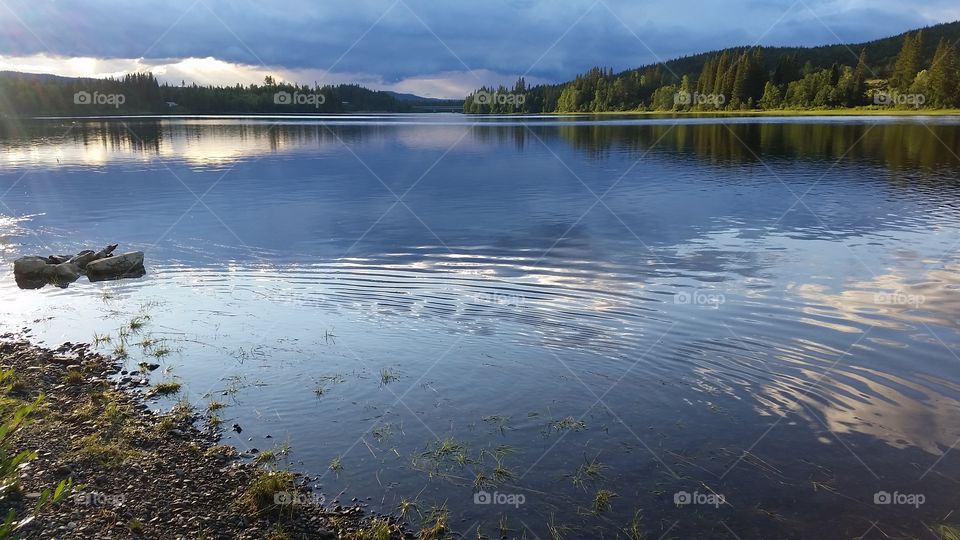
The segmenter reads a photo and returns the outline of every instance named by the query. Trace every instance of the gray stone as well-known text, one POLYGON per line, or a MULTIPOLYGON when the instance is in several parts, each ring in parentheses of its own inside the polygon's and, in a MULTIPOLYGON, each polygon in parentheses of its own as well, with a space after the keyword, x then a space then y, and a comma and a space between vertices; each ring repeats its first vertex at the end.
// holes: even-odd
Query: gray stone
POLYGON ((51 280, 59 284, 71 283, 79 279, 81 272, 80 268, 75 264, 68 262, 64 262, 53 267, 51 280))
POLYGON ((143 265, 144 257, 144 253, 140 251, 135 252, 130 252, 95 260, 87 264, 86 268, 86 272, 91 281, 95 281, 103 279, 126 277, 133 275, 143 275, 144 271, 143 265))
POLYGON ((92 250, 84 250, 69 260, 76 265, 81 268, 85 268, 88 263, 96 259, 96 253, 92 250))
POLYGON ((38 277, 42 277, 48 265, 47 261, 45 258, 34 256, 29 256, 16 259, 14 262, 14 273, 20 275, 27 277, 33 276, 38 277))

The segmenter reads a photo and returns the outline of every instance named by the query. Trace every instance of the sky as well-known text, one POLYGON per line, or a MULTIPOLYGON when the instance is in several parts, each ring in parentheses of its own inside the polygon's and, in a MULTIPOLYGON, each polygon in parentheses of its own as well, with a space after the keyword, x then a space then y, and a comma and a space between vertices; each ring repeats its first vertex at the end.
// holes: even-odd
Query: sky
POLYGON ((267 74, 287 82, 331 84, 355 82, 372 88, 414 93, 430 97, 461 98, 480 85, 510 84, 523 75, 528 83, 561 82, 594 66, 624 69, 724 47, 746 45, 813 45, 860 42, 896 34, 913 28, 960 19, 960 4, 955 0, 925 0, 916 4, 895 0, 585 0, 161 0, 0 0, 0 70, 96 77, 115 76, 137 71, 152 71, 162 81, 174 83, 228 84, 261 82, 267 74))

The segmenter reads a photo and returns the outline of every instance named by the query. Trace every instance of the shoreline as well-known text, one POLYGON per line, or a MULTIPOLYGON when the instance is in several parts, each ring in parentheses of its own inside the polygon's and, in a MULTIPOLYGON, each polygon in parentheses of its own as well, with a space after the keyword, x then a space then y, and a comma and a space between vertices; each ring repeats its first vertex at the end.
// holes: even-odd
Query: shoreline
POLYGON ((343 506, 335 499, 329 507, 309 486, 317 479, 289 470, 277 462, 287 454, 285 448, 244 453, 218 442, 220 432, 213 406, 203 413, 183 401, 168 411, 154 411, 149 397, 166 394, 161 385, 149 386, 150 365, 137 372, 122 372, 118 359, 95 352, 91 345, 66 343, 52 349, 32 344, 27 334, 0 334, 0 368, 14 371, 12 385, 0 398, 4 419, 8 419, 16 408, 43 396, 41 404, 9 439, 12 456, 23 451, 35 451, 37 455, 10 476, 17 484, 0 502, 0 512, 16 511, 17 519, 36 516, 17 533, 24 538, 267 538, 274 540, 293 538, 327 539, 400 538, 413 536, 395 516, 373 514, 358 502, 343 506), (73 483, 63 500, 34 512, 33 507, 41 491, 68 479, 73 483))
POLYGON ((0 117, 0 124, 13 121, 90 120, 156 119, 220 119, 259 118, 268 119, 353 118, 359 118, 375 116, 444 116, 455 115, 480 118, 607 117, 623 116, 645 118, 753 118, 774 117, 778 118, 801 117, 939 117, 960 116, 960 109, 890 109, 868 108, 844 108, 840 109, 785 109, 763 110, 671 111, 638 111, 567 112, 513 113, 486 114, 454 112, 429 113, 423 112, 382 112, 320 113, 247 113, 213 114, 208 113, 176 114, 148 113, 111 115, 0 117))

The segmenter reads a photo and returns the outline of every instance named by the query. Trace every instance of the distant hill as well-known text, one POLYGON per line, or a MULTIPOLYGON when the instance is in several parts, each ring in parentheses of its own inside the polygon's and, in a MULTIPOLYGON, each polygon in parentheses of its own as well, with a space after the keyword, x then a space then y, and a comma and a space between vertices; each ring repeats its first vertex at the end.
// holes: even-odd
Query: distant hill
MULTIPOLYGON (((880 77, 888 77, 905 36, 923 30, 924 40, 921 52, 924 63, 930 63, 938 43, 943 38, 954 44, 960 40, 960 20, 913 30, 889 37, 861 43, 826 45, 811 47, 754 47, 763 51, 767 69, 773 70, 781 57, 785 55, 796 55, 801 66, 809 62, 813 68, 821 69, 830 68, 834 63, 851 65, 856 64, 858 55, 865 50, 869 68, 880 77)), ((717 50, 671 60, 664 63, 665 68, 680 76, 686 75, 694 77, 699 76, 708 58, 725 53, 734 54, 753 47, 740 46, 717 50)), ((623 72, 643 71, 653 65, 648 65, 623 72)))
POLYGON ((161 85, 151 73, 130 74, 118 79, 73 78, 56 75, 0 71, 0 117, 114 115, 137 114, 283 114, 381 112, 429 112, 437 109, 462 107, 462 100, 441 100, 408 94, 374 90, 357 85, 346 84, 318 87, 280 83, 240 86, 161 85))
POLYGON ((465 98, 464 112, 470 113, 600 112, 604 111, 741 109, 812 108, 867 106, 878 92, 924 93, 925 105, 943 108, 960 106, 960 92, 957 88, 958 75, 956 45, 960 40, 960 21, 935 25, 868 42, 804 47, 737 46, 697 54, 617 72, 597 67, 567 82, 528 87, 522 78, 511 88, 481 88, 465 98), (722 106, 699 107, 696 103, 674 103, 673 97, 677 92, 715 94, 723 98, 722 106), (900 65, 900 72, 895 74, 898 59, 906 46, 911 52, 900 65), (942 41, 946 62, 934 62, 942 41), (918 36, 922 32, 919 48, 907 36, 918 36), (896 78, 894 86, 888 84, 887 78, 896 78), (939 67, 927 77, 926 70, 939 67), (916 88, 909 87, 917 76, 916 88))

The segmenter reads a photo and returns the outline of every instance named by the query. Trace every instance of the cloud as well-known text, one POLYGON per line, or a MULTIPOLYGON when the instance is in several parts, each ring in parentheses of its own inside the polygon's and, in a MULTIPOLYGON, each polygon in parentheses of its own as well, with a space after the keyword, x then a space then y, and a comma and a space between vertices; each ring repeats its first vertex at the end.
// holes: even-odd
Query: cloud
POLYGON ((362 0, 317 2, 298 0, 267 3, 250 0, 170 0, 160 3, 137 0, 90 0, 82 3, 46 0, 7 0, 0 4, 0 54, 7 58, 93 58, 95 70, 114 62, 165 66, 170 76, 221 78, 234 74, 242 79, 263 71, 292 73, 310 80, 320 75, 339 81, 355 75, 387 87, 428 89, 438 95, 525 75, 532 80, 560 81, 596 65, 621 69, 726 46, 755 44, 804 45, 863 41, 960 16, 954 0, 928 0, 920 9, 905 11, 902 2, 889 0, 730 0, 726 2, 679 3, 674 0, 653 0, 642 3, 626 0, 489 0, 445 3, 438 0, 362 0), (209 64, 210 57, 224 64, 209 64))

